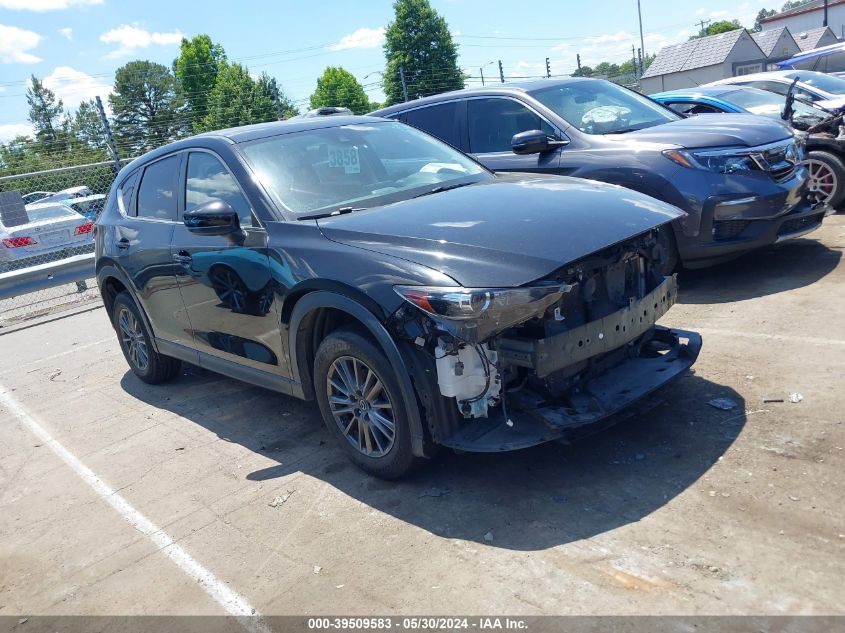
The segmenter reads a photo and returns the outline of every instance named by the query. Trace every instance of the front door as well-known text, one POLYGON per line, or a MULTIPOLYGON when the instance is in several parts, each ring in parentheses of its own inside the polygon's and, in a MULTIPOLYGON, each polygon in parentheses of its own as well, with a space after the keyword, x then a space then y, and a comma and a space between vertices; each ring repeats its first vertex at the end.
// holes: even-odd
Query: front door
POLYGON ((242 231, 228 236, 204 236, 190 233, 183 223, 178 223, 174 230, 171 253, 196 349, 212 356, 273 373, 282 373, 279 363, 282 356, 279 320, 274 301, 275 284, 272 279, 267 247, 267 234, 254 217, 253 210, 234 177, 219 157, 207 151, 188 152, 184 179, 185 209, 189 210, 212 199, 225 201, 238 212, 242 231))
POLYGON ((560 149, 538 154, 519 155, 512 152, 511 141, 515 134, 531 130, 540 130, 546 132, 551 138, 561 138, 553 126, 526 105, 514 99, 498 97, 476 98, 467 100, 467 123, 469 134, 470 151, 480 163, 495 171, 508 171, 557 173, 560 156, 560 149))

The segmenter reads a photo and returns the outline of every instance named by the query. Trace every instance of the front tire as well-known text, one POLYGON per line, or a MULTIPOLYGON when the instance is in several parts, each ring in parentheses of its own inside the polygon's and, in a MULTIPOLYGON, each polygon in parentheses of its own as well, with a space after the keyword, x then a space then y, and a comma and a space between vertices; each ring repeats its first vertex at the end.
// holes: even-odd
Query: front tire
POLYGON ((828 152, 820 151, 810 151, 806 157, 806 162, 809 172, 808 187, 811 194, 820 202, 825 202, 833 207, 838 207, 845 198, 845 164, 840 157, 828 152))
POLYGON ((338 330, 324 339, 317 350, 314 363, 314 383, 317 401, 325 423, 351 460, 366 472, 382 479, 394 479, 410 472, 423 461, 412 453, 410 430, 400 389, 392 367, 380 350, 360 334, 347 330, 338 330))
POLYGON ((144 382, 151 384, 159 384, 170 380, 180 373, 181 364, 179 360, 157 353, 152 346, 152 339, 138 308, 131 296, 126 291, 118 293, 113 308, 113 325, 116 331, 122 351, 133 373, 144 382))

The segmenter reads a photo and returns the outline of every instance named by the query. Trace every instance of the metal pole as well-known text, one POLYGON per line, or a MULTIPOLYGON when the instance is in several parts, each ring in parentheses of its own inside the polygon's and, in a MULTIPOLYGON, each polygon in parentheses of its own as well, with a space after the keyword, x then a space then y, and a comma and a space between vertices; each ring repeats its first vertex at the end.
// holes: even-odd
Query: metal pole
POLYGON ((485 82, 483 72, 483 68, 479 68, 480 72, 482 86, 486 85, 485 84, 485 82))
POLYGON ((120 170, 120 158, 118 152, 109 123, 104 111, 103 105, 100 97, 96 95, 95 99, 101 123, 105 132, 108 146, 114 162, 113 169, 116 175, 120 170))
POLYGON ((404 68, 400 65, 400 79, 403 92, 403 97, 405 102, 409 101, 408 100, 408 93, 405 76, 404 72, 404 68))
POLYGON ((827 27, 828 25, 828 0, 824 0, 824 9, 823 26, 827 27))
POLYGON ((504 83, 504 79, 503 68, 501 60, 498 60, 498 63, 500 75, 500 79, 501 83, 504 83))
POLYGON ((641 49, 643 52, 643 56, 645 56, 644 38, 643 33, 642 21, 641 4, 641 0, 637 0, 638 17, 639 21, 639 26, 641 45, 641 49))

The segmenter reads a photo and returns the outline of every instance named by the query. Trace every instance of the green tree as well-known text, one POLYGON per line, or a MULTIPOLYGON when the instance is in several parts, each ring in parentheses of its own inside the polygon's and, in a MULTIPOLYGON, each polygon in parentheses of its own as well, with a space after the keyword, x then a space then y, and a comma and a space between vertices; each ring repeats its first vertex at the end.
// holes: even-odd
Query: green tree
POLYGON ((222 46, 213 42, 208 35, 202 34, 189 39, 183 38, 181 42, 180 55, 174 62, 174 70, 180 89, 189 109, 192 120, 197 124, 207 113, 207 107, 208 99, 213 88, 220 68, 226 63, 226 55, 222 46))
POLYGON ((386 60, 386 71, 384 75, 384 90, 388 105, 403 101, 404 97, 400 76, 400 68, 404 70, 409 100, 464 87, 464 78, 457 64, 457 46, 453 41, 446 21, 432 8, 427 0, 396 0, 394 4, 395 20, 386 28, 384 49, 386 60))
POLYGON ((222 67, 208 99, 208 112, 199 124, 198 131, 207 131, 256 123, 277 120, 279 117, 271 86, 270 78, 264 75, 256 81, 250 75, 245 66, 236 63, 222 67))
POLYGON ((70 122, 70 128, 69 132, 76 143, 95 149, 102 149, 106 147, 106 135, 102 125, 96 104, 94 100, 88 100, 80 103, 70 122))
POLYGON ((157 147, 178 138, 185 130, 183 114, 183 103, 177 94, 175 77, 167 67, 153 62, 140 60, 130 62, 116 71, 113 95, 109 95, 109 100, 114 116, 114 132, 121 154, 131 156, 157 147))
POLYGON ((61 128, 61 119, 64 112, 64 107, 61 98, 57 100, 54 93, 43 85, 43 83, 32 74, 29 87, 26 92, 26 97, 29 108, 29 120, 34 126, 36 140, 49 146, 54 146, 58 142, 61 128))
POLYGON ((782 12, 785 11, 802 6, 813 0, 789 0, 784 3, 781 9, 782 12))
POLYGON ((760 32, 762 29, 762 20, 777 14, 777 10, 771 9, 771 10, 763 8, 758 13, 755 19, 754 25, 752 29, 753 32, 760 32))
POLYGON ((356 114, 364 114, 370 111, 370 102, 363 87, 352 74, 341 67, 327 67, 321 77, 318 78, 315 92, 310 96, 310 105, 311 109, 327 106, 337 106, 346 107, 356 114))
POLYGON ((690 40, 708 36, 715 35, 743 28, 741 24, 738 20, 734 19, 735 20, 723 20, 711 23, 705 28, 700 30, 698 35, 689 37, 690 40))
POLYGON ((275 101, 277 118, 281 120, 295 116, 300 113, 295 105, 278 85, 275 78, 269 77, 265 72, 259 77, 260 91, 269 93, 275 101))

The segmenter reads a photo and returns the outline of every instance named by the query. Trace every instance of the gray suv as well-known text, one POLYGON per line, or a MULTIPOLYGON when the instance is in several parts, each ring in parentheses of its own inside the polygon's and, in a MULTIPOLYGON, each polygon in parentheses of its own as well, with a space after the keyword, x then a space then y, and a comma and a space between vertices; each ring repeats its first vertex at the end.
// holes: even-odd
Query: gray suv
POLYGON ((574 176, 617 184, 649 195, 683 209, 688 215, 674 222, 661 238, 669 253, 668 268, 680 263, 692 269, 722 262, 755 248, 803 235, 819 227, 829 208, 810 199, 806 192, 806 168, 801 164, 803 149, 786 125, 760 117, 742 114, 685 118, 639 94, 604 80, 572 78, 490 86, 446 93, 377 110, 373 115, 396 119, 423 130, 474 156, 480 162, 494 171, 539 172, 574 176))

